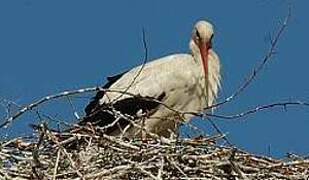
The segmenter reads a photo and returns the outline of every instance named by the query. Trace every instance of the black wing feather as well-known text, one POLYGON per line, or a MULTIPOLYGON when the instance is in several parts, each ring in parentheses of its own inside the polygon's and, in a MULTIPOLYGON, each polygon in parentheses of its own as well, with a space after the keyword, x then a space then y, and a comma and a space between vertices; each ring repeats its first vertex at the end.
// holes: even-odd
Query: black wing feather
MULTIPOLYGON (((113 104, 113 108, 123 114, 129 115, 135 117, 137 113, 141 110, 143 111, 141 112, 147 112, 151 114, 153 112, 157 109, 160 104, 159 102, 153 101, 155 100, 162 101, 166 95, 164 92, 156 98, 150 97, 146 97, 136 96, 128 98, 123 99, 118 101, 113 104)), ((107 111, 111 111, 111 107, 108 106, 104 104, 99 107, 96 108, 96 111, 94 111, 83 119, 79 124, 80 125, 86 125, 89 121, 92 125, 104 127, 114 122, 116 117, 107 111)), ((118 125, 113 126, 106 129, 105 133, 108 134, 112 132, 117 129, 119 124, 121 128, 125 128, 129 123, 126 119, 121 119, 118 121, 118 125)))
MULTIPOLYGON (((99 104, 99 100, 104 97, 105 92, 104 91, 101 91, 97 92, 96 96, 92 98, 92 101, 87 105, 85 109, 86 115, 87 116, 91 114, 98 106, 99 104)), ((128 71, 124 72, 123 73, 108 77, 107 78, 108 82, 101 88, 106 89, 108 88, 124 75, 128 71)))

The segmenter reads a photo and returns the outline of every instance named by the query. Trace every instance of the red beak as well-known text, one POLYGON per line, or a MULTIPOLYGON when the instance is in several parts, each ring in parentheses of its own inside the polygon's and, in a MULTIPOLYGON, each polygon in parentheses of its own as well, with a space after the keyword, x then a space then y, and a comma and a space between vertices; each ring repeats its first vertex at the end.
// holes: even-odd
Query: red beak
POLYGON ((205 78, 209 78, 207 77, 208 75, 208 56, 210 47, 209 43, 203 43, 201 40, 199 43, 199 47, 200 51, 203 64, 204 71, 205 75, 205 78))

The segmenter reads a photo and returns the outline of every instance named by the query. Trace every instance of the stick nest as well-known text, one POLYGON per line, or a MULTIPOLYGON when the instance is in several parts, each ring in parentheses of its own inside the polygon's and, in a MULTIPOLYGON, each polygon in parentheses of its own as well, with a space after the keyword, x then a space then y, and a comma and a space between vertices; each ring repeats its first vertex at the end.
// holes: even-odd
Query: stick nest
POLYGON ((208 137, 199 137, 192 139, 163 138, 156 136, 131 140, 119 137, 115 137, 102 134, 98 135, 97 131, 85 131, 77 133, 67 132, 65 133, 53 132, 42 126, 40 127, 36 136, 31 138, 21 137, 2 142, 0 152, 0 176, 3 179, 228 179, 307 179, 309 176, 309 159, 296 157, 279 160, 267 157, 260 156, 248 153, 233 147, 218 145, 222 136, 208 137))

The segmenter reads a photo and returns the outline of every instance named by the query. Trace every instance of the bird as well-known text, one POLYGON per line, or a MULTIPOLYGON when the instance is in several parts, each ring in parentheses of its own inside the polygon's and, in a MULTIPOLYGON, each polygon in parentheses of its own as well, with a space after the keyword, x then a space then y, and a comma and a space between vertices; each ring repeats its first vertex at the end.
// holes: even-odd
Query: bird
POLYGON ((180 122, 188 122, 195 116, 191 113, 184 113, 189 112, 202 113, 206 108, 214 104, 218 94, 221 79, 220 72, 220 59, 213 49, 212 42, 214 35, 214 30, 213 26, 209 21, 201 20, 194 25, 189 43, 190 53, 172 54, 146 63, 138 66, 128 71, 107 78, 107 82, 86 107, 85 110, 86 116, 78 124, 83 126, 89 123, 94 126, 103 127, 107 127, 103 133, 114 136, 124 136, 129 138, 133 138, 142 133, 142 127, 147 131, 164 137, 168 137, 177 132, 180 122), (130 121, 125 118, 119 114, 125 115, 125 117, 130 117, 130 121))

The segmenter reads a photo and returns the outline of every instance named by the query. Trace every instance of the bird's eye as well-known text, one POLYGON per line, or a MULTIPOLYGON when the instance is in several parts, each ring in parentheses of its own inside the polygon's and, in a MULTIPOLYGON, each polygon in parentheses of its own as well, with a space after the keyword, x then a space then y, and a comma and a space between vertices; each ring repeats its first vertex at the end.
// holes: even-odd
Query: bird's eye
POLYGON ((211 42, 214 36, 214 34, 212 34, 210 38, 210 40, 211 42))
POLYGON ((202 38, 200 36, 200 32, 199 34, 198 30, 196 30, 196 35, 197 39, 198 39, 202 38))

